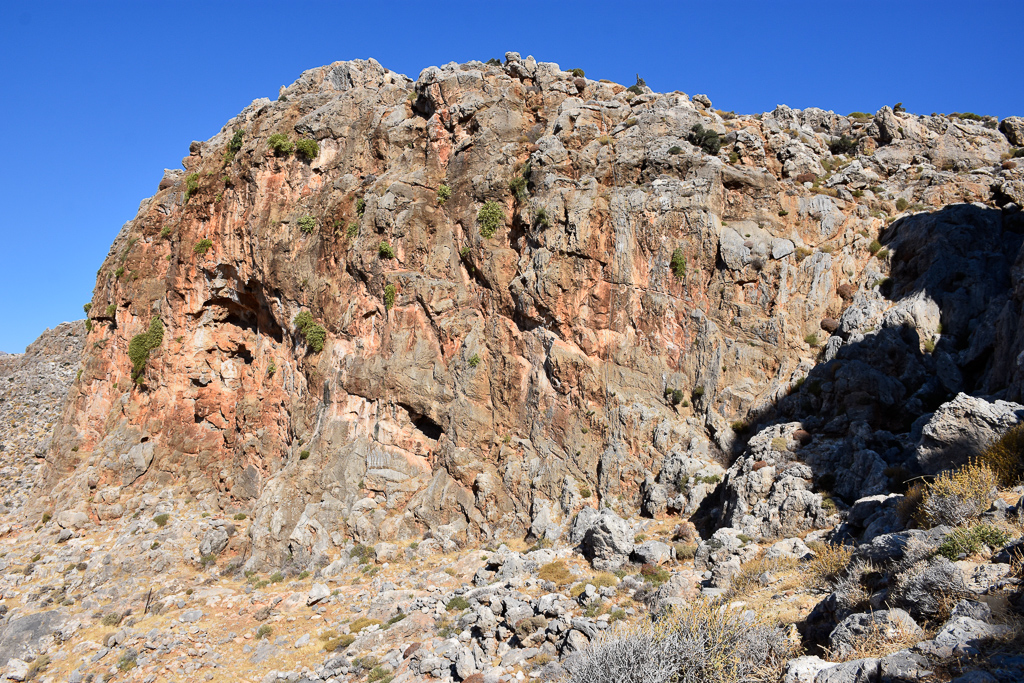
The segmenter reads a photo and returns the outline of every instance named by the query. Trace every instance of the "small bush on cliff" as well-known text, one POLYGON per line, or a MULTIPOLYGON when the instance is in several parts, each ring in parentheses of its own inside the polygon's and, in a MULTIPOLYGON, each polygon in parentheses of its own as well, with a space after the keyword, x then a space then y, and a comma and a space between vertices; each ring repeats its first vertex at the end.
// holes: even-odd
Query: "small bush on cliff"
POLYGON ((686 260, 682 249, 676 248, 671 256, 670 267, 677 278, 682 279, 686 273, 686 260))
POLYGON ((585 70, 578 68, 574 68, 568 71, 575 77, 582 78, 586 77, 585 76, 585 70))
POLYGON ((952 561, 958 561, 961 555, 973 555, 978 553, 986 546, 995 549, 1002 548, 1010 539, 1009 535, 1004 531, 994 526, 986 524, 981 524, 968 528, 958 528, 949 533, 938 548, 936 552, 952 561))
POLYGON ((445 184, 440 184, 437 194, 437 200, 438 204, 443 206, 447 200, 451 197, 451 191, 450 187, 445 184))
POLYGON ((378 247, 378 253, 380 258, 385 259, 395 259, 395 253, 391 245, 386 241, 382 240, 378 247))
POLYGON ((492 238, 498 229, 505 222, 505 216, 503 208, 498 202, 488 201, 479 209, 477 219, 481 236, 485 238, 492 238))
POLYGON ((707 154, 714 156, 718 154, 721 148, 721 140, 717 131, 710 129, 706 129, 700 124, 695 124, 692 128, 688 138, 691 143, 701 148, 707 154))
POLYGON ((136 335, 132 338, 129 344, 128 354, 133 366, 132 377, 137 383, 141 376, 150 352, 161 345, 163 339, 164 329, 162 321, 155 316, 151 321, 147 332, 136 335))
POLYGON ((184 200, 186 204, 194 194, 198 191, 199 185, 199 173, 192 173, 186 177, 186 191, 184 200))
POLYGON ((300 229, 303 233, 310 234, 315 231, 316 223, 316 219, 309 215, 305 215, 300 217, 297 222, 300 229))
POLYGON ((833 155, 844 154, 849 154, 857 149, 857 140, 845 135, 845 134, 838 138, 833 138, 829 143, 829 150, 833 155))
POLYGON ((384 289, 384 302, 387 311, 393 308, 396 298, 397 290, 394 284, 388 284, 384 289))
POLYGON ((320 149, 318 144, 315 140, 309 139, 302 139, 297 142, 295 147, 297 155, 306 160, 310 161, 316 158, 319 154, 320 149))
POLYGON ((196 242, 193 248, 193 253, 200 255, 205 255, 213 245, 213 241, 208 238, 204 238, 196 242))
POLYGON ((307 311, 301 311, 294 320, 293 324, 297 332, 301 333, 310 349, 317 353, 322 351, 326 337, 326 331, 322 326, 315 322, 311 314, 307 311))
POLYGON ((244 133, 242 129, 239 129, 234 132, 232 139, 228 143, 224 158, 225 163, 232 161, 242 146, 244 133))
POLYGON ((169 520, 169 514, 165 513, 157 514, 153 519, 154 523, 156 523, 158 527, 165 527, 169 520))
POLYGON ((109 318, 113 318, 116 312, 117 308, 116 304, 111 303, 107 306, 105 310, 105 317, 109 318))
POLYGON ((268 137, 267 144, 277 155, 290 155, 293 151, 295 146, 284 133, 275 133, 268 137))

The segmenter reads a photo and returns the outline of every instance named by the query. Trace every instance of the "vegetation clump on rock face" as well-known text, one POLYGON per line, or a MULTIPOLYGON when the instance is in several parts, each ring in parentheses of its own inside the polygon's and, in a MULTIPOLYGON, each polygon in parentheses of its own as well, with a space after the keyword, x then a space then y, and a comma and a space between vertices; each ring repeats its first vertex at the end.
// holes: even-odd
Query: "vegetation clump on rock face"
POLYGON ((276 155, 282 156, 286 156, 294 152, 295 144, 288 139, 288 136, 282 133, 275 133, 268 137, 267 141, 267 145, 273 150, 276 155))
POLYGON ((297 155, 308 161, 315 159, 320 154, 320 149, 318 144, 315 140, 309 139, 301 139, 295 144, 295 148, 297 155))
POLYGON ((693 144, 699 147, 707 154, 714 156, 718 154, 721 148, 721 140, 718 132, 712 129, 706 129, 700 124, 695 124, 691 129, 689 137, 689 141, 693 144))
POLYGON ((312 314, 307 311, 302 311, 296 317, 293 322, 296 331, 302 335, 310 349, 318 353, 322 351, 326 338, 326 330, 313 319, 312 314))
POLYGON ((487 201, 480 209, 477 216, 480 234, 483 238, 488 239, 494 236, 500 226, 503 225, 505 218, 504 210, 501 204, 494 201, 487 201))
POLYGON ((139 382, 147 360, 151 351, 159 347, 163 340, 164 328, 162 321, 155 316, 150 322, 147 332, 136 335, 132 338, 129 344, 128 354, 133 366, 132 379, 139 382))

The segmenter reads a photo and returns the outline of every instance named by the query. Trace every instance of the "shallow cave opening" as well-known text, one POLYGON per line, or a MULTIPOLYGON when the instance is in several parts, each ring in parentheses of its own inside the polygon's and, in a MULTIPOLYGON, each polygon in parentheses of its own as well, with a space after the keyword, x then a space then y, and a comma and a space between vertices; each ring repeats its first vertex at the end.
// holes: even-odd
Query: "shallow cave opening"
POLYGON ((400 404, 408 413, 412 422, 413 426, 428 438, 436 441, 440 439, 444 432, 442 427, 430 418, 417 412, 409 406, 404 404, 400 404))

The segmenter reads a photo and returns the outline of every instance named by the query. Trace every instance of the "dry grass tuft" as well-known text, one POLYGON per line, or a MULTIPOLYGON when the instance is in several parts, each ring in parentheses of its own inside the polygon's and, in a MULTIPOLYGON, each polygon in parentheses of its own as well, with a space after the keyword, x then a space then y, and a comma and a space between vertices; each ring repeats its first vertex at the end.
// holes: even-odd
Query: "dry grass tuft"
POLYGON ((873 621, 865 633, 849 641, 850 648, 826 649, 826 659, 839 662, 872 657, 879 658, 913 646, 924 638, 908 624, 898 619, 892 619, 887 621, 879 620, 873 621))
POLYGON ((815 557, 810 561, 808 568, 818 587, 825 588, 831 586, 849 566, 853 551, 852 546, 826 544, 822 543, 813 543, 808 546, 815 552, 815 557))
POLYGON ((742 564, 740 572, 732 578, 729 593, 733 597, 747 594, 763 587, 760 577, 767 572, 772 573, 778 573, 795 568, 800 562, 795 558, 780 558, 770 559, 762 554, 756 558, 742 564))
POLYGON ((573 575, 563 560, 556 560, 541 567, 538 572, 538 577, 542 580, 549 581, 559 586, 563 586, 572 582, 574 578, 573 575))
POLYGON ((1015 486, 1024 476, 1024 424, 1019 424, 1008 431, 986 449, 978 458, 980 463, 990 468, 997 476, 1000 484, 1005 487, 1015 486))

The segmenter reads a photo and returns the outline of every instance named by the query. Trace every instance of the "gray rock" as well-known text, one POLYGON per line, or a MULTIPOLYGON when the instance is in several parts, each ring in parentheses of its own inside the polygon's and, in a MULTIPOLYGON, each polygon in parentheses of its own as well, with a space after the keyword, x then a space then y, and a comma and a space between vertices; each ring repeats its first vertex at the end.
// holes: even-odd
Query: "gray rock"
POLYGON ((204 535, 199 547, 199 551, 202 556, 219 554, 227 547, 229 540, 229 536, 226 530, 222 528, 213 528, 204 535))
POLYGON ((789 559, 808 560, 814 557, 815 553, 798 537, 781 540, 775 543, 769 547, 765 554, 768 559, 789 559))
POLYGON ((981 652, 980 647, 988 641, 1002 636, 1010 632, 1010 627, 1002 625, 992 625, 976 619, 961 616, 950 618, 933 639, 919 643, 914 649, 922 654, 942 659, 953 657, 969 657, 977 655, 981 652))
POLYGON ((645 541, 633 549, 632 556, 635 562, 642 564, 660 565, 672 559, 672 548, 663 542, 655 541, 645 541))
POLYGON ((61 627, 66 618, 62 610, 50 610, 13 618, 5 624, 0 632, 0 662, 27 656, 31 653, 38 650, 40 639, 50 635, 61 627))
POLYGON ((1002 120, 999 125, 999 130, 1003 133, 1010 144, 1019 147, 1024 147, 1024 118, 1016 116, 1011 116, 1002 120))
POLYGON ((940 406, 922 430, 921 440, 914 457, 918 467, 925 473, 936 473, 941 470, 965 464, 970 458, 977 455, 1003 433, 1024 419, 1024 405, 998 400, 994 402, 960 393, 951 401, 940 406))
POLYGON ((629 557, 634 548, 633 533, 628 523, 611 510, 606 508, 601 511, 598 518, 585 535, 582 544, 584 556, 589 560, 595 568, 602 570, 614 570, 621 566, 629 557))
POLYGON ((944 601, 968 593, 961 569, 952 562, 943 556, 934 556, 927 560, 918 562, 901 572, 896 578, 896 584, 890 591, 889 603, 903 608, 916 618, 930 618, 940 613, 944 605, 944 601))
POLYGON ((25 681, 28 679, 30 666, 28 662, 15 658, 7 660, 7 669, 6 678, 15 681, 25 681))
POLYGON ((834 663, 824 660, 816 656, 802 656, 791 660, 786 663, 784 674, 783 683, 814 683, 817 674, 824 669, 835 666, 834 663))
POLYGON ((876 658, 866 658, 846 662, 821 670, 814 679, 816 683, 877 683, 880 669, 880 660, 876 658))
POLYGON ((854 653, 862 640, 870 635, 876 638, 880 635, 889 641, 909 637, 918 638, 923 635, 923 631, 906 611, 899 609, 891 609, 851 615, 842 621, 832 632, 829 637, 830 650, 841 657, 846 657, 854 653))
POLYGON ((202 611, 198 609, 192 609, 184 611, 179 618, 179 621, 185 623, 195 623, 202 619, 204 615, 202 611))
POLYGON ((323 583, 315 583, 310 590, 306 600, 307 606, 311 606, 329 597, 331 593, 330 589, 323 583))

